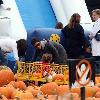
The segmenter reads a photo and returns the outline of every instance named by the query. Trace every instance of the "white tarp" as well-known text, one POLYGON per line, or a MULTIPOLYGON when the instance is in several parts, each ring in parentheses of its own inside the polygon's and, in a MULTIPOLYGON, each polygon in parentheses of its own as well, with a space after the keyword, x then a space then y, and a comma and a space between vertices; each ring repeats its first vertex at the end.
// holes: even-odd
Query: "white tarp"
POLYGON ((8 28, 3 25, 5 24, 1 25, 3 27, 0 27, 0 29, 3 28, 4 29, 5 28, 5 30, 9 33, 11 34, 9 34, 11 38, 13 38, 17 40, 23 38, 21 39, 26 39, 27 37, 27 32, 26 31, 23 23, 20 15, 16 4, 15 0, 3 0, 6 7, 10 7, 12 9, 9 11, 5 10, 1 8, 0 9, 0 16, 7 17, 9 17, 11 20, 11 24, 8 26, 9 30, 9 32, 6 28, 8 28))
POLYGON ((58 21, 61 21, 64 25, 65 27, 65 23, 67 26, 68 23, 66 22, 68 22, 70 18, 73 13, 79 13, 81 16, 81 23, 83 27, 87 30, 90 30, 91 29, 92 21, 89 14, 88 10, 86 6, 86 4, 84 0, 50 0, 50 2, 54 11, 56 17, 58 21))

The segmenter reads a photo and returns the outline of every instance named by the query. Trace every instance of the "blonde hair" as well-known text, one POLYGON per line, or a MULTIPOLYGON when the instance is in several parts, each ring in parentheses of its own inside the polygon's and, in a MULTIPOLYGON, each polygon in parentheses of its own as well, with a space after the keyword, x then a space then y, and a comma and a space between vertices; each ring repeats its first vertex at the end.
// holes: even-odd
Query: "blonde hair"
POLYGON ((91 12, 93 13, 97 13, 95 14, 99 15, 100 18, 100 9, 96 9, 91 12))

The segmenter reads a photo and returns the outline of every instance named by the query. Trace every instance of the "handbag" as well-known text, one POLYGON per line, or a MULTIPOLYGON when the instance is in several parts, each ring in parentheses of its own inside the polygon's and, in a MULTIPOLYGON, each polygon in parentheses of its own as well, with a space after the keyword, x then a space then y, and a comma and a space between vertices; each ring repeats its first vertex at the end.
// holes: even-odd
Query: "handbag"
POLYGON ((98 34, 97 32, 94 38, 97 40, 95 41, 100 41, 100 31, 99 29, 98 34))

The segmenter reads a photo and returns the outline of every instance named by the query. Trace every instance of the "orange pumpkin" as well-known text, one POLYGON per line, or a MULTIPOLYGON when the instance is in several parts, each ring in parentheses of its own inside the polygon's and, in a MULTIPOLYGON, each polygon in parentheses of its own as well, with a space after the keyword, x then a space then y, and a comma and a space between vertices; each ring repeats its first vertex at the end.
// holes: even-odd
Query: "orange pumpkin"
POLYGON ((40 91, 42 91, 44 95, 46 94, 50 95, 55 94, 57 94, 57 90, 58 86, 55 82, 49 82, 51 83, 43 84, 43 85, 40 89, 40 91))
POLYGON ((26 90, 27 91, 31 93, 32 93, 33 96, 36 97, 39 91, 38 89, 34 89, 32 86, 28 86, 26 90))
POLYGON ((14 94, 12 99, 18 98, 20 100, 34 100, 33 97, 33 96, 30 92, 24 91, 16 91, 14 94))
POLYGON ((0 71, 0 86, 1 86, 5 85, 14 80, 14 73, 10 70, 6 70, 4 69, 0 71))
POLYGON ((69 92, 70 92, 69 87, 68 85, 60 85, 59 87, 58 85, 57 91, 57 95, 63 95, 69 92))
POLYGON ((71 92, 74 93, 78 93, 80 96, 80 88, 71 88, 71 92))
POLYGON ((86 93, 85 91, 85 96, 87 97, 91 97, 95 96, 96 90, 92 87, 88 87, 88 85, 85 89, 86 93))
POLYGON ((8 100, 4 95, 0 95, 0 100, 8 100))
POLYGON ((53 81, 59 80, 60 81, 64 81, 64 75, 62 74, 57 74, 53 77, 53 81))
POLYGON ((15 88, 20 88, 18 89, 25 90, 26 88, 26 86, 24 82, 22 81, 19 81, 15 82, 15 88))
POLYGON ((14 90, 9 87, 0 87, 0 94, 4 95, 6 98, 11 99, 11 96, 14 90))
POLYGON ((96 98, 100 98, 100 92, 96 92, 95 96, 96 98))
POLYGON ((95 84, 96 84, 100 83, 100 77, 95 77, 95 84))

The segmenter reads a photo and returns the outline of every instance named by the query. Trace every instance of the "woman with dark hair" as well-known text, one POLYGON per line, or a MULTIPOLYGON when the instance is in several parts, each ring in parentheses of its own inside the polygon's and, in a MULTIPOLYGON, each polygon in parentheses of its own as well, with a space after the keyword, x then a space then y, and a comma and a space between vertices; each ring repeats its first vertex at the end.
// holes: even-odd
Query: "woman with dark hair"
POLYGON ((88 51, 87 46, 88 48, 88 45, 86 41, 85 35, 84 34, 84 30, 82 26, 80 25, 80 21, 81 17, 78 13, 74 13, 71 17, 69 22, 68 25, 67 25, 61 30, 64 35, 65 39, 65 41, 66 49, 65 47, 68 57, 68 58, 73 59, 82 58, 84 54, 85 51, 88 51))

